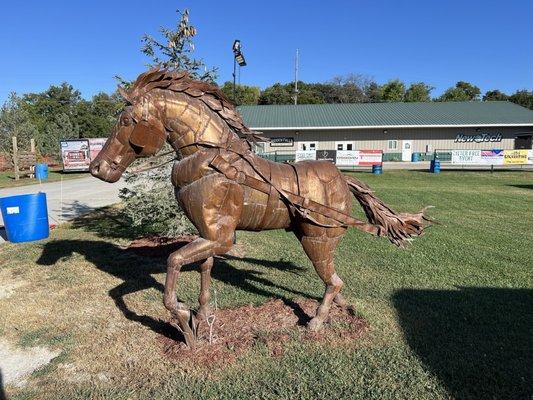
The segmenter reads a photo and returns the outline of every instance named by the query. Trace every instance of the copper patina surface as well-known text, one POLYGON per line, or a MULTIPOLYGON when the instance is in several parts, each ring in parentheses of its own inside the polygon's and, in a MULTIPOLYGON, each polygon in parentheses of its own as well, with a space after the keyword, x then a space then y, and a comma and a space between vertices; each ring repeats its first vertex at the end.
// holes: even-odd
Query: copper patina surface
POLYGON ((294 232, 326 287, 324 297, 308 327, 312 330, 319 330, 327 316, 333 301, 343 307, 347 304, 340 293, 343 283, 334 269, 334 250, 348 228, 355 227, 371 234, 386 237, 397 246, 402 246, 413 237, 421 235, 429 222, 423 211, 415 214, 397 213, 376 197, 368 186, 355 178, 343 175, 334 165, 326 161, 306 161, 293 164, 268 161, 256 155, 252 150, 254 142, 264 140, 259 134, 247 128, 234 106, 217 87, 192 79, 184 72, 161 70, 156 68, 140 75, 130 89, 120 91, 128 105, 120 115, 114 132, 90 167, 93 176, 114 183, 136 158, 155 155, 167 142, 178 155, 172 171, 172 182, 178 203, 199 232, 199 237, 170 255, 165 285, 164 302, 189 346, 194 347, 196 338, 196 318, 205 319, 210 315, 209 302, 210 273, 213 263, 213 256, 225 254, 231 249, 235 230, 260 231, 270 229, 284 229, 294 232), (201 261, 201 290, 198 311, 195 315, 186 304, 177 301, 175 287, 182 265, 201 261), (368 221, 360 221, 350 215, 354 197, 363 208, 368 221))

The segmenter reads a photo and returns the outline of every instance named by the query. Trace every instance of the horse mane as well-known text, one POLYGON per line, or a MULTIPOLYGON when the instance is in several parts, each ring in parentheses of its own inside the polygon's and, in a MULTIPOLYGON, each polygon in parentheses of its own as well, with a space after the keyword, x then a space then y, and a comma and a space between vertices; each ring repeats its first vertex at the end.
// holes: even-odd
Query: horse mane
POLYGON ((130 104, 134 104, 149 92, 154 89, 162 89, 182 93, 202 101, 207 107, 220 116, 233 131, 239 135, 241 135, 248 140, 249 138, 254 142, 268 140, 257 132, 250 130, 244 123, 234 104, 228 99, 218 87, 203 81, 192 79, 187 72, 159 68, 158 66, 141 74, 131 86, 127 89, 119 88, 119 92, 130 104))

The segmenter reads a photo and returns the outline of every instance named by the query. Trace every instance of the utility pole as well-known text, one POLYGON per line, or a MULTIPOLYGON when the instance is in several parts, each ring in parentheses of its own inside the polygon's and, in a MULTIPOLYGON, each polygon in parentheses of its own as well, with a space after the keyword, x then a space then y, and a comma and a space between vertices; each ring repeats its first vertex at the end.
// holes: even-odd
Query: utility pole
POLYGON ((299 51, 300 50, 296 49, 295 62, 295 72, 294 91, 294 104, 297 105, 298 93, 298 78, 299 58, 299 51))

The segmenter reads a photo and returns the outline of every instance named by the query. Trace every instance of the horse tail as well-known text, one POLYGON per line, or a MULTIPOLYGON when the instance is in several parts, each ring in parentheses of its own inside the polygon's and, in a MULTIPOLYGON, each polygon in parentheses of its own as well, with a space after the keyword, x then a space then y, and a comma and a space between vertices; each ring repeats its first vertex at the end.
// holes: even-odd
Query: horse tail
POLYGON ((424 233, 424 228, 435 222, 425 215, 426 210, 432 206, 425 208, 418 213, 414 214, 404 213, 399 214, 374 195, 372 190, 364 183, 353 177, 345 176, 344 177, 352 193, 362 207, 369 222, 381 228, 380 236, 387 236, 391 242, 399 247, 404 247, 411 241, 413 237, 420 236, 424 233))

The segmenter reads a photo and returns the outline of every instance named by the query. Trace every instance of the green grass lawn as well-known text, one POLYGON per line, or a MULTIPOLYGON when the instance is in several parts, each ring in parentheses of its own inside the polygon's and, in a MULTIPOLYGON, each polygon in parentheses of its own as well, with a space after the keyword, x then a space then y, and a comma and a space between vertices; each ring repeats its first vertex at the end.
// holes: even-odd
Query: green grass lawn
MULTIPOLYGON (((35 184, 39 183, 38 179, 26 177, 22 178, 17 181, 15 178, 14 172, 10 171, 4 171, 0 173, 0 188, 14 187, 35 184)), ((53 169, 49 169, 49 174, 48 178, 45 182, 52 182, 61 180, 72 179, 89 176, 88 172, 69 172, 65 173, 59 168, 55 168, 53 169)))
MULTIPOLYGON (((125 250, 131 233, 112 209, 108 215, 82 219, 52 232, 50 240, 29 244, 0 246, 0 285, 21 284, 10 298, 0 300, 0 336, 21 346, 44 345, 63 353, 48 366, 33 373, 24 388, 6 387, 12 399, 166 398, 289 399, 339 398, 360 399, 427 399, 458 398, 485 399, 530 398, 533 393, 533 248, 533 172, 444 172, 439 175, 413 171, 393 171, 379 176, 357 173, 386 202, 399 211, 416 211, 429 204, 436 207, 429 213, 440 222, 405 250, 396 249, 386 239, 376 239, 352 228, 339 246, 336 256, 337 271, 346 284, 342 292, 369 324, 370 332, 352 344, 340 346, 292 340, 281 357, 273 357, 260 345, 254 347, 235 362, 209 368, 192 368, 163 356, 157 338, 166 325, 167 314, 162 304, 165 259, 139 257, 125 250)), ((245 258, 218 260, 213 271, 213 293, 220 308, 263 303, 272 298, 322 297, 323 287, 295 238, 282 230, 258 233, 240 232, 237 239, 247 249, 245 258)), ((180 277, 178 297, 196 307, 200 277, 194 268, 185 268, 180 277)))

